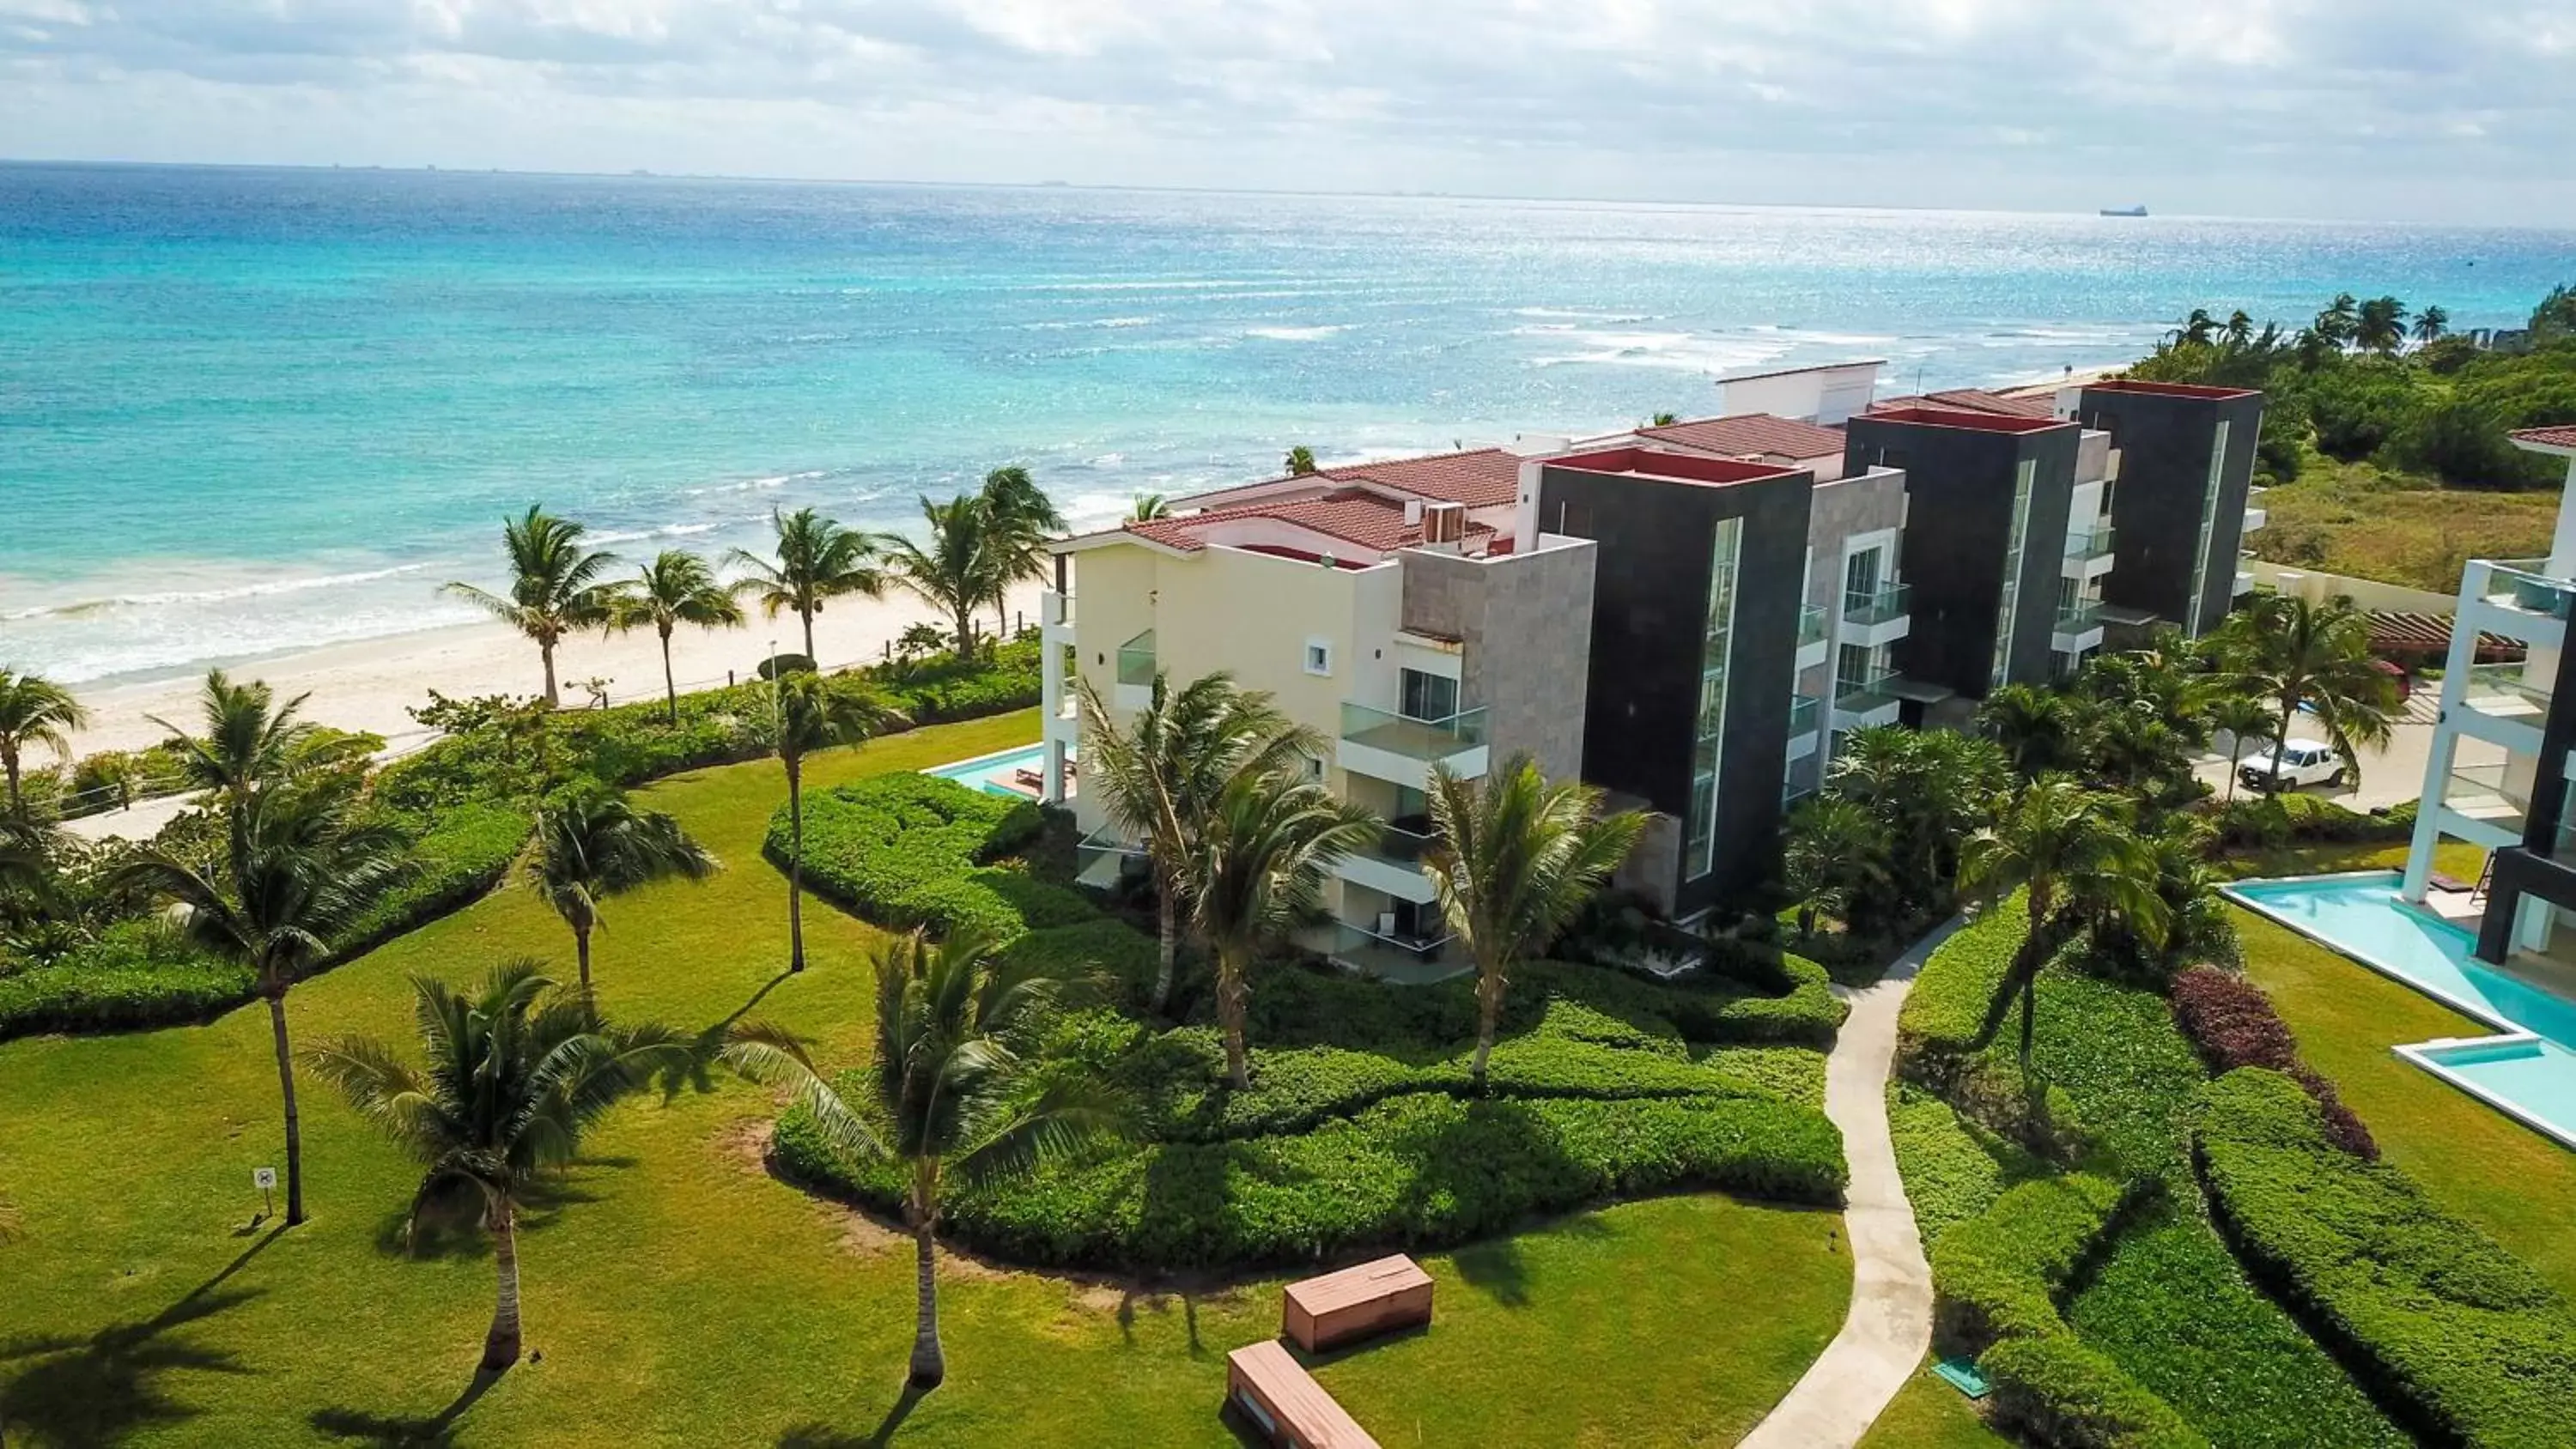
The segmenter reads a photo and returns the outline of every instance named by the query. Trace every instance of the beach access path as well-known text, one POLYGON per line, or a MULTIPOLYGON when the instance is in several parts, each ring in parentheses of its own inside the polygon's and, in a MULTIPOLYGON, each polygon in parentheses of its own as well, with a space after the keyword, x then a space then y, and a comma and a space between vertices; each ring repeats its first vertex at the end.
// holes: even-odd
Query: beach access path
POLYGON ((1928 1262, 1894 1154, 1886 1106, 1901 1007, 1922 963, 1965 922, 1953 918, 1905 952, 1873 986, 1838 992, 1852 1007, 1828 1057, 1825 1111, 1842 1133, 1850 1175, 1844 1220, 1853 1260, 1854 1288, 1846 1318, 1834 1339, 1784 1398, 1741 1444, 1743 1449, 1847 1449, 1857 1443, 1921 1364, 1931 1342, 1933 1295, 1928 1262))

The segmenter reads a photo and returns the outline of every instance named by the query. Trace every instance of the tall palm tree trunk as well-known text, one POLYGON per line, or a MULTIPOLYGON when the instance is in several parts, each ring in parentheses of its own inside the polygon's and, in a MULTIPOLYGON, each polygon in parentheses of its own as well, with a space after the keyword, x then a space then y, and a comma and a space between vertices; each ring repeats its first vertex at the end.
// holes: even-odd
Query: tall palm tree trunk
POLYGON ((934 1224, 935 1214, 926 1201, 927 1191, 924 1179, 933 1168, 916 1169, 916 1183, 911 1213, 916 1258, 917 1317, 915 1342, 910 1355, 909 1380, 918 1389, 936 1388, 944 1379, 944 1353, 938 1330, 934 1224))
POLYGON ((1158 1014, 1166 1009, 1175 982, 1178 933, 1178 894, 1172 872, 1158 867, 1156 871, 1158 964, 1151 1005, 1158 1014))
POLYGON ((560 708, 560 704, 555 661, 555 644, 551 641, 539 641, 544 675, 544 697, 549 710, 560 708))
POLYGON ((287 1177, 286 1225, 295 1226, 305 1221, 302 1192, 299 1114, 291 1046, 285 1008, 285 990, 281 984, 267 993, 283 1104, 287 1177))
POLYGON ((591 928, 587 926, 575 926, 579 984, 585 1004, 591 1003, 593 996, 591 973, 591 928))
POLYGON ((791 939, 790 972, 801 972, 806 964, 801 925, 801 871, 802 849, 801 788, 800 772, 792 765, 788 771, 790 791, 791 851, 788 869, 791 939))
POLYGON ((489 1225, 494 1237, 494 1257, 496 1273, 496 1304, 480 1370, 494 1375, 512 1367, 520 1356, 522 1341, 520 1282, 515 1243, 515 1208, 507 1197, 498 1199, 491 1209, 489 1225))
POLYGON ((1217 1014, 1224 1039, 1229 1083, 1236 1090, 1248 1089, 1248 1055, 1245 1038, 1249 990, 1242 962, 1233 950, 1221 949, 1217 953, 1217 1014))
POLYGON ((20 758, 16 749, 12 747, 0 751, 0 768, 5 768, 6 781, 10 812, 14 816, 24 816, 20 758))
POLYGON ((1480 960, 1477 987, 1479 1022, 1478 1042, 1471 1066, 1471 1081, 1480 1093, 1485 1091, 1489 1058, 1498 1033, 1500 1011, 1507 987, 1503 964, 1498 960, 1480 960))
POLYGON ((958 658, 969 659, 975 653, 971 604, 961 604, 954 612, 953 620, 956 633, 958 658))
POLYGON ((660 626, 659 634, 666 684, 667 718, 674 727, 678 722, 676 685, 671 656, 672 627, 667 623, 660 626))
POLYGON ((2242 739, 2231 733, 2231 745, 2222 808, 2232 807, 2233 796, 2237 783, 2237 775, 2242 753, 2242 739))
POLYGON ((2269 775, 2268 793, 2276 797, 2280 794, 2283 765, 2291 729, 2299 700, 2295 693, 2284 698, 2279 729, 2275 738, 2269 775))
POLYGON ((805 657, 818 671, 820 667, 819 657, 815 651, 813 616, 814 610, 810 605, 799 609, 802 626, 802 634, 805 657))

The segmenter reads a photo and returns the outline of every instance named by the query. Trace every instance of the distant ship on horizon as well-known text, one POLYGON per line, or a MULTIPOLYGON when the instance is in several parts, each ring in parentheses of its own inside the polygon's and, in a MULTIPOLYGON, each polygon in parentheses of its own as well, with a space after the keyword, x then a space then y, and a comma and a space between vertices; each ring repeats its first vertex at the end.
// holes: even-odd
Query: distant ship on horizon
POLYGON ((2099 213, 2102 217, 2144 218, 2149 215, 2148 207, 2142 203, 2124 208, 2102 208, 2099 213))

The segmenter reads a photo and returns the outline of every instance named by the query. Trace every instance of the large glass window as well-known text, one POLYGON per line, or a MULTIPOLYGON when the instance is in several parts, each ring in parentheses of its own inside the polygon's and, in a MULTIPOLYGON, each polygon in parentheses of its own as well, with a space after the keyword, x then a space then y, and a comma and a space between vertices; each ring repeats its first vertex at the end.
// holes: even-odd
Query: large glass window
POLYGON ((1852 554, 1847 560, 1846 569, 1845 591, 1847 598, 1866 599, 1876 594, 1879 588, 1881 556, 1880 550, 1874 548, 1852 554))
POLYGON ((2201 509, 2190 596, 2186 610, 2186 630, 2192 637, 2200 634, 2205 590, 2230 431, 2230 424, 2223 419, 2217 424, 2208 467, 2201 509))
POLYGON ((2001 688, 2008 680, 2012 653, 2029 513, 2035 484, 2036 460, 2024 459, 2016 469, 2014 495, 1997 621, 1995 649, 1989 688, 2001 688))
POLYGON ((1720 766, 1740 554, 1741 520, 1727 519, 1715 525, 1702 649, 1702 674, 1685 833, 1685 877, 1694 881, 1714 871, 1715 819, 1720 781, 1720 766))
POLYGON ((1445 722, 1458 714, 1458 680, 1449 677, 1406 668, 1400 670, 1400 714, 1411 719, 1433 722, 1445 722))

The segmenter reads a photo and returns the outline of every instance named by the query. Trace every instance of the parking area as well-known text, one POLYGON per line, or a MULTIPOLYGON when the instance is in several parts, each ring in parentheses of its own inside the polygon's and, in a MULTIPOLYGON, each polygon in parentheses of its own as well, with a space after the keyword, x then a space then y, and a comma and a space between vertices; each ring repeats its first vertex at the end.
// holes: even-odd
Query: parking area
MULTIPOLYGON (((2439 699, 2438 683, 2421 688, 2408 701, 2386 749, 2362 757, 2358 782, 2348 779, 2342 787, 2312 786, 2302 790, 2359 811, 2388 807, 2421 797, 2425 768, 2432 744, 2439 699)), ((2455 768, 2503 761, 2502 749, 2466 737, 2460 741, 2455 768)), ((2230 765, 2223 751, 2208 755, 2195 768, 2195 775, 2223 795, 2230 765)), ((2295 730, 2294 737, 2313 738, 2295 730)))

